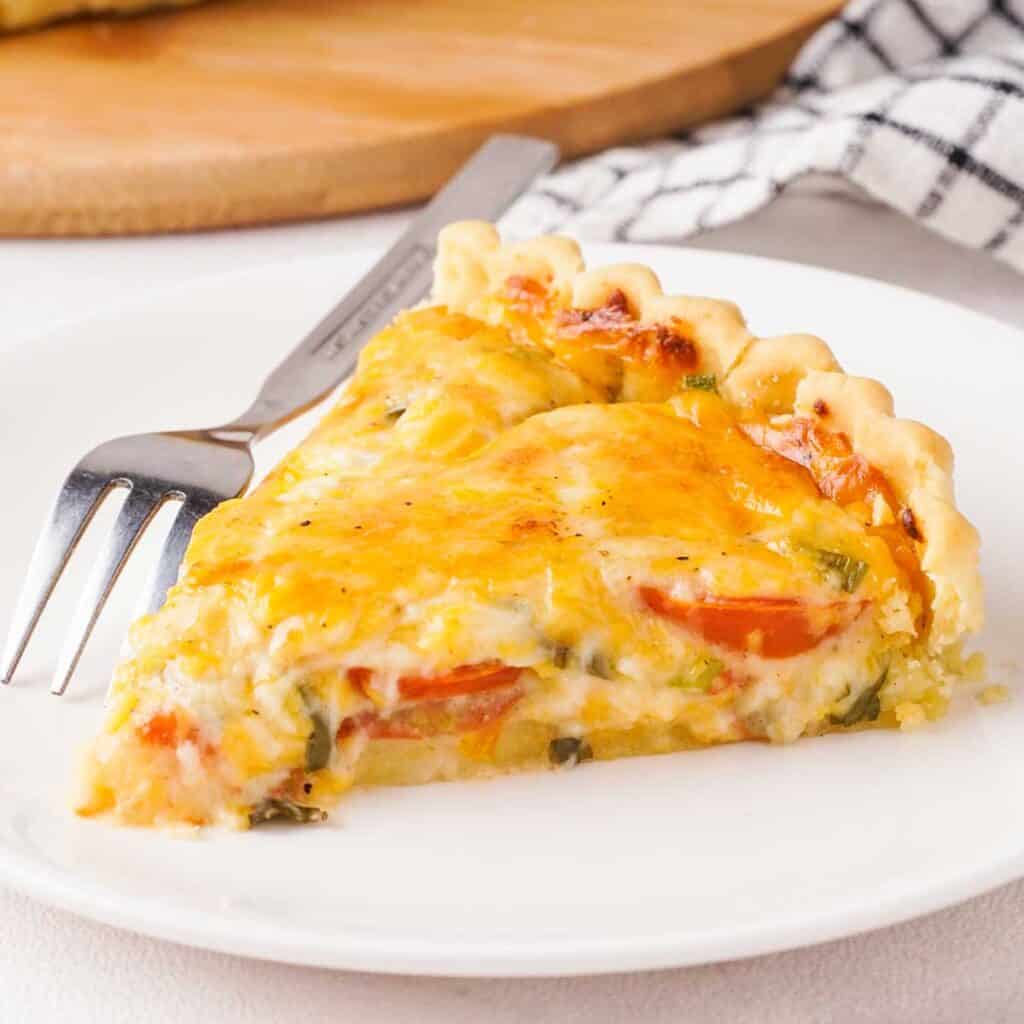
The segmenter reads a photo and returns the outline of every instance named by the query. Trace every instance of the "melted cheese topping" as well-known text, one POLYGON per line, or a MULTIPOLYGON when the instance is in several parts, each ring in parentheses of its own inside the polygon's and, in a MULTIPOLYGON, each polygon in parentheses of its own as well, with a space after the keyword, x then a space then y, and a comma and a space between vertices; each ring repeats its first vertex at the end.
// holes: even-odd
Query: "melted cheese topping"
MULTIPOLYGON (((353 780, 369 737, 346 726, 378 719, 409 703, 407 679, 442 677, 463 666, 497 663, 523 670, 498 710, 482 708, 468 695, 443 706, 450 729, 462 722, 546 723, 562 734, 633 728, 644 722, 685 723, 695 743, 758 736, 784 740, 822 729, 895 659, 911 659, 922 598, 882 537, 867 528, 863 508, 828 501, 805 469, 759 446, 716 393, 683 385, 700 358, 680 330, 640 331, 613 304, 606 320, 565 316, 521 297, 510 303, 495 301, 487 322, 434 308, 406 313, 365 348, 355 377, 315 432, 246 498, 224 503, 200 523, 166 607, 132 627, 131 654, 118 669, 107 728, 92 754, 84 812, 113 809, 126 821, 229 819, 311 777, 304 794, 324 800, 353 780), (731 608, 798 607, 815 642, 780 660, 756 628, 738 646, 653 609, 650 592, 674 609, 722 598, 731 608), (304 774, 315 717, 338 742, 326 771, 304 774), (861 565, 853 595, 822 561, 822 551, 861 565)), ((917 690, 935 683, 926 667, 917 690)), ((473 755, 486 762, 494 743, 473 755)))

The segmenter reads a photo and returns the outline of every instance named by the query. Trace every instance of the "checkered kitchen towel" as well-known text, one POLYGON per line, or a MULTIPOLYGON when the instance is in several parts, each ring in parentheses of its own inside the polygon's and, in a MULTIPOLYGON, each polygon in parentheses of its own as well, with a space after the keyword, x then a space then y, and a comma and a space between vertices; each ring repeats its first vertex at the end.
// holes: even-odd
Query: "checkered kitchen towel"
POLYGON ((741 218, 764 206, 783 190, 825 174, 850 189, 863 190, 959 243, 986 250, 1024 271, 1024 0, 855 0, 805 44, 782 87, 768 101, 742 115, 644 147, 614 149, 574 163, 550 176, 516 205, 504 224, 515 236, 562 229, 585 239, 670 243, 741 218))

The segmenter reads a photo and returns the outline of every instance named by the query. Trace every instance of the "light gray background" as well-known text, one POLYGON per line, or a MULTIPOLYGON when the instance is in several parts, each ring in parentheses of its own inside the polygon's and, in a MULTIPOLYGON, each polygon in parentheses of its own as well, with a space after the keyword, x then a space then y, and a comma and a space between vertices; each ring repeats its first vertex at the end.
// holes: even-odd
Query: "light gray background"
MULTIPOLYGON (((116 931, 37 904, 0 887, 0 1023, 47 1024, 51 1021, 240 1024, 269 1021, 470 1024, 552 1020, 563 1024, 647 1021, 677 1024, 752 1024, 896 1022, 907 1024, 995 1024, 1024 1021, 1024 883, 1017 883, 950 910, 908 924, 802 951, 707 967, 619 976, 537 981, 482 981, 378 977, 269 964, 198 951, 116 931)), ((402 228, 409 214, 391 214, 290 227, 151 239, 87 241, 0 241, 0 349, 23 342, 57 324, 199 276, 368 244, 384 244, 402 228)), ((941 296, 1024 326, 1024 279, 984 255, 954 247, 889 211, 856 199, 819 194, 784 197, 760 214, 691 243, 698 248, 732 250, 800 261, 878 278, 941 296)), ((1021 813, 1013 794, 1006 813, 1021 813)))

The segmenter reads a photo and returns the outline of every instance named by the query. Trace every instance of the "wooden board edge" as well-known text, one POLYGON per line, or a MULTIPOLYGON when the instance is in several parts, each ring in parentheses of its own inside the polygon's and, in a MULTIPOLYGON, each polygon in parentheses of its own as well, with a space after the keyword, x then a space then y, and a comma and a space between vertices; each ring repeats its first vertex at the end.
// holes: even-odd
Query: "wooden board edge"
POLYGON ((5 184, 0 170, 0 189, 7 194, 0 212, 0 235, 8 237, 93 237, 175 233, 320 219, 415 202, 428 198, 488 136, 498 131, 517 131, 553 139, 569 158, 667 135, 740 109, 768 95, 779 84, 802 44, 829 16, 827 11, 736 55, 582 102, 535 110, 516 118, 484 121, 453 129, 345 151, 244 158, 234 165, 221 161, 196 167, 187 176, 177 167, 150 167, 110 173, 91 183, 93 198, 78 205, 68 205, 65 197, 76 189, 56 176, 45 187, 53 201, 18 203, 15 183, 5 184), (285 176, 291 179, 287 191, 279 186, 285 176))

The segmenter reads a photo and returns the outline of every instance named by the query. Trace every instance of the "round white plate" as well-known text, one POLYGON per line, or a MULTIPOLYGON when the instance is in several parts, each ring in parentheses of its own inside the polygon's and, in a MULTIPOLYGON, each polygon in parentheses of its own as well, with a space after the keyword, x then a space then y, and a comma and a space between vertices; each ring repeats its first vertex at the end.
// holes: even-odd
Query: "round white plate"
MULTIPOLYGON (((218 950, 315 965, 443 975, 546 975, 650 968, 740 957, 830 939, 934 910, 1024 873, 1024 702, 984 708, 964 697, 944 722, 910 735, 884 732, 803 741, 787 748, 747 745, 589 766, 573 772, 357 793, 338 808, 327 826, 181 838, 78 820, 67 809, 76 750, 95 727, 108 674, 158 540, 156 527, 127 569, 65 699, 47 694, 48 677, 76 591, 113 508, 96 525, 36 638, 14 686, 0 694, 0 879, 57 906, 140 932, 218 950)), ((211 279, 25 343, 0 358, 0 463, 4 481, 0 536, 0 623, 5 622, 43 514, 65 470, 92 444, 124 432, 219 423, 243 409, 261 377, 370 262, 366 252, 211 279)), ((593 246, 590 262, 637 260, 655 266, 669 290, 728 295, 740 302, 757 334, 807 329, 828 338, 849 372, 881 376, 896 394, 900 412, 936 426, 955 444, 961 504, 985 537, 991 680, 1014 684, 1024 548, 1019 382, 1024 378, 1024 337, 1001 324, 939 301, 868 280, 743 256, 656 248, 593 246)), ((302 434, 307 418, 261 450, 264 468, 302 434)))

